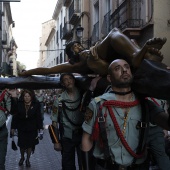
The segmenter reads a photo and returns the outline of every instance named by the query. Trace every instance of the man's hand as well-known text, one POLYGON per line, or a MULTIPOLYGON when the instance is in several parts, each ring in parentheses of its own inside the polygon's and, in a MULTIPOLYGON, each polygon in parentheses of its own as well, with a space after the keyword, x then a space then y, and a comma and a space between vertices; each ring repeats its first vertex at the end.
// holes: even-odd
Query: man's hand
POLYGON ((54 150, 59 151, 63 150, 62 149, 62 147, 60 143, 55 143, 54 146, 54 150))
POLYGON ((41 141, 43 138, 43 130, 41 128, 38 134, 38 137, 41 141))

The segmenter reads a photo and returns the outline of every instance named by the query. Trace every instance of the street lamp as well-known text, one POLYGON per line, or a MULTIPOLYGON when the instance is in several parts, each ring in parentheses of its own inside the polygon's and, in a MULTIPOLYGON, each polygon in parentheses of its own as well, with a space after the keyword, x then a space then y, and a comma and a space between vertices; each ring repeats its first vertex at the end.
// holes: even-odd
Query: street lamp
POLYGON ((81 43, 82 44, 86 44, 89 49, 90 46, 90 39, 88 39, 85 41, 83 41, 82 36, 83 38, 83 33, 84 29, 81 25, 77 25, 79 26, 76 28, 76 34, 78 38, 79 36, 81 43))
POLYGON ((9 61, 10 71, 10 75, 13 75, 13 64, 14 64, 12 60, 9 61))
POLYGON ((83 34, 84 28, 80 26, 82 25, 77 25, 79 26, 76 28, 76 33, 77 37, 82 38, 83 36, 83 34))

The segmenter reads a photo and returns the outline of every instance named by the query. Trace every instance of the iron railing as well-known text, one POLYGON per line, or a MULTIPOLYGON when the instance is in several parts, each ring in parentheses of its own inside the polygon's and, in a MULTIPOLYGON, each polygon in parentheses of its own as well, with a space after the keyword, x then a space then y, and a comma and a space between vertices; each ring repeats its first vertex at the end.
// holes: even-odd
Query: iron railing
POLYGON ((111 30, 110 23, 111 15, 110 17, 111 11, 109 11, 104 17, 104 18, 101 31, 102 34, 107 35, 110 31, 111 30))
POLYGON ((142 1, 140 0, 126 0, 111 14, 111 18, 110 23, 111 29, 115 27, 120 28, 122 30, 126 28, 139 28, 143 27, 143 20, 141 18, 141 6, 142 1))
POLYGON ((94 26, 91 39, 92 43, 93 46, 99 39, 99 20, 94 26))
POLYGON ((72 35, 73 37, 73 33, 71 27, 71 23, 70 25, 67 21, 64 25, 63 30, 63 35, 62 39, 69 39, 72 35))
POLYGON ((78 1, 74 1, 74 0, 73 1, 69 8, 69 20, 73 19, 71 18, 74 17, 75 12, 76 13, 80 13, 79 5, 78 1))

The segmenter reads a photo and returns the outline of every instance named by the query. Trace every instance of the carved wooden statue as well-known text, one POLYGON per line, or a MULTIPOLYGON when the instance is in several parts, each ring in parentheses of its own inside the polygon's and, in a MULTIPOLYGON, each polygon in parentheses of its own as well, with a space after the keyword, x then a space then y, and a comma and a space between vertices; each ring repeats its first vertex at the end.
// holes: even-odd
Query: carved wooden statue
MULTIPOLYGON (((148 40, 142 48, 141 48, 133 42, 118 29, 114 28, 106 37, 105 39, 89 49, 90 50, 85 50, 82 45, 78 42, 74 41, 67 44, 66 49, 66 53, 69 59, 69 62, 62 64, 49 68, 37 68, 26 71, 20 74, 20 76, 42 75, 55 74, 66 72, 75 73, 79 73, 83 75, 92 74, 97 74, 103 77, 107 76, 108 65, 115 59, 121 58, 128 61, 134 69, 134 79, 133 88, 138 92, 147 96, 157 97, 155 98, 169 99, 170 93, 169 86, 170 88, 170 71, 166 69, 166 65, 162 64, 163 56, 160 51, 162 47, 166 42, 166 38, 155 38, 148 40), (166 93, 162 93, 161 91, 164 86, 166 93), (159 81, 159 77, 162 77, 161 82, 159 81), (164 80, 167 79, 168 81, 164 80)), ((43 89, 43 83, 42 86, 43 89)))
POLYGON ((69 59, 69 62, 62 64, 49 68, 37 68, 26 71, 20 74, 21 76, 40 75, 44 75, 61 73, 65 72, 85 74, 95 73, 103 76, 107 75, 108 66, 114 59, 121 58, 128 60, 132 65, 135 69, 139 67, 143 59, 149 59, 160 62, 162 61, 163 57, 159 50, 160 50, 165 43, 167 38, 154 38, 147 41, 143 48, 140 48, 136 45, 126 36, 118 29, 114 28, 103 41, 90 48, 90 50, 85 50, 79 42, 73 42, 69 43, 66 47, 66 53, 69 59))

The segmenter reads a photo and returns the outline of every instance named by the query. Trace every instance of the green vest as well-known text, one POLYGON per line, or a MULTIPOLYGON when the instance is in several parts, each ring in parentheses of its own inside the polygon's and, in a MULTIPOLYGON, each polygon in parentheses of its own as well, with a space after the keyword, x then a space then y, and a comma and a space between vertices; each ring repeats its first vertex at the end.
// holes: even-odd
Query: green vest
MULTIPOLYGON (((106 117, 106 129, 108 141, 108 145, 109 145, 111 159, 115 162, 119 164, 127 166, 132 164, 132 163, 134 159, 125 148, 122 144, 119 137, 118 137, 113 123, 109 113, 106 107, 105 106, 102 110, 102 114, 107 116, 106 117)), ((137 123, 142 120, 142 116, 141 105, 137 105, 137 106, 131 108, 128 114, 127 121, 127 123, 125 131, 125 136, 124 134, 125 139, 133 151, 135 152, 138 146, 139 140, 139 131, 136 127, 137 123)), ((93 117, 90 121, 86 122, 83 123, 83 130, 90 134, 92 134, 93 128, 96 118, 99 106, 105 101, 108 100, 116 100, 116 98, 115 94, 111 93, 106 93, 101 96, 96 98, 89 104, 89 108, 93 111, 93 117)), ((121 108, 116 107, 112 107, 113 112, 115 116, 121 130, 123 130, 124 120, 124 114, 121 108)), ((96 158, 104 159, 104 154, 101 147, 99 147, 100 145, 99 141, 96 141, 95 144, 94 152, 93 153, 96 158)), ((147 157, 145 155, 142 159, 138 159, 136 163, 140 163, 144 161, 147 157)), ((135 96, 133 96, 133 100, 135 100, 135 96)))
MULTIPOLYGON (((11 108, 11 100, 9 96, 7 95, 5 95, 4 100, 0 103, 1 107, 6 108, 9 112, 11 108)), ((7 118, 4 112, 5 111, 0 110, 0 127, 5 123, 7 118)))
POLYGON ((74 100, 70 99, 70 98, 67 92, 65 91, 55 100, 53 105, 58 108, 58 109, 57 113, 53 114, 52 115, 51 117, 52 121, 58 122, 58 118, 60 115, 60 120, 63 127, 64 132, 63 137, 66 137, 72 139, 72 135, 75 130, 81 128, 81 125, 79 126, 75 126, 71 123, 68 121, 71 120, 74 124, 82 124, 84 120, 84 116, 83 113, 80 112, 80 108, 78 107, 80 104, 81 100, 81 96, 77 88, 76 90, 76 94, 74 100), (63 109, 63 107, 61 112, 59 112, 59 105, 60 105, 62 101, 64 101, 67 108, 75 110, 73 111, 69 110, 64 107, 66 113, 69 119, 69 120, 67 118, 64 113, 63 109), (77 108, 76 110, 73 109, 77 108))

